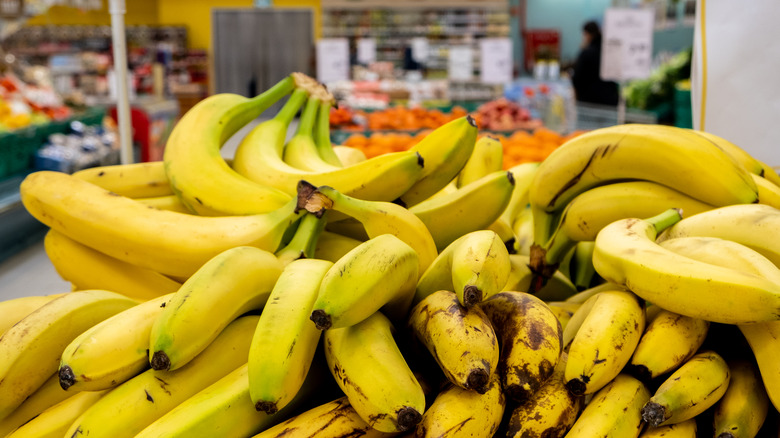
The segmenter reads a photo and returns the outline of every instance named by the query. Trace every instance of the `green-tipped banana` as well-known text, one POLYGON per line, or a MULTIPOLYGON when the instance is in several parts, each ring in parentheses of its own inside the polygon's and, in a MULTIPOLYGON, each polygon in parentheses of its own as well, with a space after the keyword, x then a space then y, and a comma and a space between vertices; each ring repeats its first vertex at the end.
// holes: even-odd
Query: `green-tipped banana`
POLYGON ((286 246, 275 253, 280 262, 285 266, 295 260, 314 257, 319 238, 325 227, 327 220, 325 217, 318 218, 313 215, 305 215, 302 219, 291 240, 286 246))
POLYGON ((252 247, 238 247, 224 252, 208 262, 182 285, 181 289, 176 292, 157 319, 151 330, 148 355, 151 366, 156 370, 174 370, 185 365, 208 346, 230 322, 247 311, 262 308, 283 268, 280 261, 272 254, 252 247), (208 314, 208 318, 201 317, 208 314))
MULTIPOLYGON (((343 163, 331 144, 330 133, 330 117, 331 107, 333 103, 331 98, 324 98, 320 100, 319 111, 315 122, 313 135, 318 153, 321 159, 333 166, 340 167, 345 167, 349 164, 343 163)), ((357 163, 354 160, 349 162, 350 165, 357 163)), ((365 155, 363 155, 363 160, 356 161, 365 161, 365 155)))
POLYGON ((457 179, 457 187, 462 187, 487 175, 501 170, 503 162, 503 148, 499 139, 488 136, 485 136, 476 141, 471 155, 466 163, 459 173, 457 179))
POLYGON ((337 170, 343 166, 333 166, 327 162, 319 155, 319 151, 314 139, 312 132, 320 107, 321 100, 314 96, 309 98, 302 113, 296 133, 284 148, 283 160, 292 167, 303 170, 313 172, 325 172, 337 170))

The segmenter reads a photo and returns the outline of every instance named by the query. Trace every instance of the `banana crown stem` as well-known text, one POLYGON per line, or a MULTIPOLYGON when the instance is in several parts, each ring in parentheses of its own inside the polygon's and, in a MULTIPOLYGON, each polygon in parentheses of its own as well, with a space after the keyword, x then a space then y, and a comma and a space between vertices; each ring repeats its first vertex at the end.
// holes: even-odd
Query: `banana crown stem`
POLYGON ((682 209, 676 208, 672 208, 656 216, 644 220, 653 225, 656 231, 656 235, 680 221, 682 218, 682 209))
POLYGON ((320 101, 317 97, 312 96, 308 100, 301 115, 298 128, 295 135, 301 135, 311 137, 314 126, 314 124, 319 108, 320 101))
POLYGON ((274 119, 283 123, 288 126, 306 100, 308 96, 307 91, 300 89, 296 89, 291 95, 284 105, 274 117, 274 119))

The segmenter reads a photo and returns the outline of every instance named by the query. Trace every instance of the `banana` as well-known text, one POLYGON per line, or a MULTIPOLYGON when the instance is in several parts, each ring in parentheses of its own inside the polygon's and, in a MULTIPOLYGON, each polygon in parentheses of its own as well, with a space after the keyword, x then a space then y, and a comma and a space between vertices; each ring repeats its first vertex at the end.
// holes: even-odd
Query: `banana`
POLYGON ((251 247, 236 247, 220 254, 209 261, 182 285, 181 289, 176 292, 154 322, 149 338, 148 350, 149 362, 154 370, 174 370, 183 366, 209 345, 229 323, 245 312, 263 307, 275 283, 283 269, 280 261, 270 253, 251 247), (210 317, 206 319, 198 317, 207 313, 210 317))
POLYGON ((654 182, 644 181, 627 181, 593 188, 582 193, 573 199, 564 209, 556 229, 549 241, 541 245, 534 246, 531 250, 532 258, 536 264, 531 267, 538 272, 548 272, 544 269, 548 266, 556 267, 567 253, 580 241, 593 241, 601 229, 615 221, 627 218, 648 218, 659 214, 671 208, 680 208, 686 217, 710 210, 714 207, 675 190, 654 182))
POLYGON ((566 436, 568 438, 589 438, 594 436, 609 438, 635 438, 639 436, 643 426, 641 412, 642 407, 650 397, 650 393, 643 383, 634 378, 624 374, 619 374, 614 380, 595 394, 566 436))
POLYGON ((293 167, 302 170, 314 172, 327 172, 340 169, 343 166, 335 166, 325 161, 319 154, 318 148, 311 133, 319 110, 321 101, 318 97, 312 96, 306 103, 300 119, 296 133, 287 144, 284 149, 283 156, 284 162, 293 167))
POLYGON ((174 193, 171 187, 162 161, 150 162, 94 167, 75 172, 72 176, 91 183, 119 195, 131 198, 146 198, 173 195, 174 193))
POLYGON ((0 419, 6 417, 37 389, 43 385, 52 374, 56 372, 60 355, 66 346, 77 336, 90 327, 111 316, 138 304, 136 301, 115 293, 97 290, 68 293, 44 305, 17 323, 0 337, 0 419))
POLYGON ((643 381, 648 382, 661 375, 671 372, 690 359, 702 345, 707 335, 710 323, 704 320, 677 314, 662 309, 658 314, 648 325, 634 352, 628 367, 632 375, 643 381))
POLYGON ((287 265, 274 286, 268 302, 261 315, 250 347, 248 367, 250 397, 257 410, 272 414, 285 406, 296 394, 301 387, 311 365, 321 333, 309 320, 313 305, 323 278, 333 263, 324 260, 308 259, 300 259, 287 265))
POLYGON ((297 218, 294 200, 274 212, 254 216, 202 217, 152 209, 130 199, 113 195, 103 189, 63 173, 42 171, 28 175, 21 185, 22 201, 29 212, 38 220, 70 238, 103 253, 129 263, 172 276, 189 277, 211 258, 228 249, 241 245, 253 246, 270 251, 276 251, 284 232, 297 218))
POLYGON ((162 371, 148 370, 115 388, 81 415, 72 425, 65 436, 70 437, 113 438, 132 437, 174 408, 196 394, 246 363, 252 337, 258 321, 258 316, 248 316, 240 318, 228 325, 204 351, 182 368, 172 371, 162 371))
POLYGON ((697 424, 695 419, 691 419, 680 423, 671 425, 653 428, 649 428, 638 437, 642 438, 697 438, 697 424))
POLYGON ((514 246, 515 242, 514 233, 510 224, 505 222, 500 218, 485 228, 488 230, 494 231, 501 239, 504 243, 507 249, 510 254, 514 254, 515 252, 514 246))
POLYGON ((366 201, 347 196, 330 187, 325 186, 316 188, 302 181, 299 185, 298 208, 303 208, 312 213, 321 215, 328 210, 334 210, 356 219, 362 224, 369 238, 373 238, 383 234, 392 234, 411 247, 417 252, 419 265, 418 272, 421 276, 438 255, 436 245, 426 225, 416 216, 404 207, 390 202, 366 201))
MULTIPOLYGON (((239 95, 224 93, 213 95, 201 101, 188 111, 174 127, 166 144, 164 155, 165 170, 175 193, 187 208, 202 215, 220 215, 224 214, 245 215, 271 212, 281 207, 289 200, 290 196, 275 188, 253 182, 233 170, 220 156, 220 149, 229 138, 245 125, 256 118, 268 108, 295 89, 306 87, 301 83, 302 75, 294 74, 286 77, 265 92, 251 99, 239 95)), ((285 107, 276 117, 286 127, 306 97, 306 91, 298 89, 285 107)))
POLYGON ((359 149, 347 146, 338 145, 331 148, 341 163, 343 163, 344 167, 348 167, 363 162, 367 160, 365 153, 359 149))
POLYGON ((378 311, 366 319, 354 326, 326 331, 324 336, 325 354, 330 371, 356 411, 372 428, 384 432, 403 432, 412 428, 421 421, 425 406, 425 396, 422 388, 405 361, 392 336, 393 327, 389 320, 378 311))
POLYGON ((417 426, 415 436, 421 438, 444 437, 479 437, 490 438, 494 436, 501 422, 506 403, 505 397, 501 390, 501 384, 498 376, 494 375, 490 380, 486 392, 480 393, 472 391, 453 385, 439 393, 431 406, 426 410, 421 422, 417 426))
POLYGON ((458 188, 462 187, 483 177, 491 173, 502 170, 503 166, 503 147, 499 139, 489 136, 480 137, 476 142, 469 158, 458 174, 456 184, 458 188))
POLYGON ((780 186, 780 177, 774 168, 763 162, 759 161, 762 167, 763 172, 761 174, 762 177, 765 178, 774 184, 780 186))
MULTIPOLYGON (((239 174, 256 183, 278 189, 290 196, 295 196, 298 182, 303 179, 317 186, 328 185, 346 194, 360 199, 390 201, 401 195, 419 179, 423 172, 423 159, 417 152, 408 151, 382 155, 348 167, 324 172, 313 172, 294 168, 283 161, 284 142, 289 121, 297 111, 297 107, 286 106, 272 119, 261 123, 247 134, 236 150, 233 167, 239 174)), ((291 99, 297 98, 296 91, 291 99)))
POLYGON ((713 143, 729 155, 746 169, 749 173, 756 175, 763 176, 764 170, 761 162, 757 160, 744 150, 735 144, 723 138, 709 132, 694 130, 692 132, 705 138, 713 143))
POLYGON ((92 392, 81 392, 69 398, 46 410, 8 436, 8 438, 62 438, 70 425, 74 421, 86 410, 106 394, 107 390, 92 392))
POLYGON ((325 330, 352 326, 369 317, 378 310, 383 307, 395 317, 401 318, 406 315, 414 295, 414 288, 418 275, 418 256, 411 247, 393 235, 385 234, 374 238, 358 246, 335 263, 328 271, 323 279, 310 317, 318 329, 325 330))
POLYGON ((0 337, 6 331, 19 321, 25 317, 49 302, 65 294, 55 294, 44 296, 30 296, 0 301, 0 337))
POLYGON ((176 195, 168 195, 166 196, 142 198, 135 199, 139 202, 148 206, 161 210, 171 211, 186 214, 193 214, 181 201, 176 195))
MULTIPOLYGON (((502 290, 507 291, 529 291, 534 275, 529 266, 530 260, 528 256, 513 254, 509 255, 511 269, 507 281, 502 290)), ((575 294, 577 290, 570 280, 564 276, 561 272, 556 272, 552 278, 540 289, 533 294, 544 301, 556 301, 563 300, 575 294)))
POLYGON ((597 286, 595 286, 577 293, 578 294, 573 295, 565 300, 566 303, 583 304, 590 298, 594 295, 603 291, 614 290, 628 290, 622 286, 610 282, 606 282, 597 286))
POLYGON ((658 231, 679 219, 678 212, 671 210, 650 220, 626 219, 615 222, 604 228, 597 237, 593 259, 596 270, 606 280, 623 285, 644 299, 675 313, 720 323, 737 324, 777 320, 780 316, 780 286, 755 275, 697 261, 677 254, 658 245, 655 241, 658 231))
POLYGON ((555 315, 558 320, 561 324, 562 330, 565 331, 567 326, 573 315, 576 311, 581 305, 579 304, 572 304, 565 302, 550 302, 546 302, 546 303, 550 309, 555 315))
MULTIPOLYGON (((595 393, 615 378, 629 361, 642 335, 645 325, 644 306, 635 295, 629 292, 613 291, 605 291, 592 298, 593 304, 569 346, 568 359, 565 372, 566 387, 575 395, 582 395, 595 393)), ((573 319, 583 309, 584 305, 574 314, 573 319)))
POLYGON ((761 381, 759 373, 754 363, 743 360, 728 363, 731 374, 731 379, 726 392, 715 407, 714 418, 714 436, 718 438, 751 438, 757 435, 767 416, 769 403, 766 391, 761 381))
POLYGON ((739 325, 740 330, 747 340, 757 362, 765 388, 770 400, 776 409, 780 410, 780 366, 777 360, 777 352, 780 347, 780 321, 760 324, 749 324, 739 325))
POLYGON ((365 161, 365 155, 360 151, 351 147, 351 150, 360 152, 362 156, 362 161, 353 151, 351 160, 348 164, 342 161, 341 157, 334 147, 331 146, 330 131, 330 116, 333 99, 329 94, 323 93, 317 118, 315 123, 313 136, 319 156, 326 162, 337 167, 343 167, 360 162, 365 161))
POLYGON ((417 204, 409 209, 413 213, 423 222, 431 233, 438 249, 442 250, 459 237, 470 232, 486 228, 498 218, 506 207, 511 197, 514 184, 514 180, 511 173, 499 170, 459 189, 454 193, 440 196, 417 204))
POLYGON ((470 115, 452 121, 438 128, 425 137, 422 141, 413 146, 410 151, 419 153, 425 162, 425 167, 417 182, 400 197, 406 206, 413 206, 429 198, 455 179, 472 154, 477 138, 477 126, 475 121, 470 115))
POLYGON ((298 227, 289 243, 283 248, 274 253, 280 261, 285 266, 291 262, 303 258, 310 258, 314 256, 319 237, 323 231, 326 225, 327 219, 323 217, 319 218, 313 215, 305 215, 301 220, 298 227))
POLYGON ((540 163, 536 162, 530 162, 517 165, 507 170, 513 175, 515 183, 511 198, 507 206, 499 218, 507 224, 513 224, 517 218, 518 214, 526 208, 528 204, 529 189, 540 163))
POLYGON ((415 304, 434 292, 441 290, 450 290, 457 294, 459 302, 466 307, 470 307, 499 292, 507 282, 511 269, 511 262, 506 248, 498 235, 494 231, 483 230, 469 233, 461 237, 445 248, 421 276, 417 284, 414 299, 415 304))
POLYGON ((328 260, 334 263, 340 259, 346 254, 361 244, 362 241, 351 238, 338 234, 326 231, 323 231, 320 235, 315 248, 314 253, 318 259, 328 260))
POLYGON ((780 210, 767 205, 753 204, 751 205, 737 205, 720 208, 684 219, 662 233, 658 238, 659 242, 669 239, 680 237, 715 237, 732 241, 745 245, 767 257, 776 265, 780 266, 780 246, 776 245, 774 239, 767 239, 766 237, 780 232, 780 210))
POLYGON ((591 241, 581 241, 576 244, 572 253, 572 256, 569 262, 569 274, 576 289, 580 291, 586 290, 602 279, 597 275, 593 263, 593 253, 595 249, 595 242, 591 241))
POLYGON ((693 418, 715 404, 724 394, 729 386, 730 376, 729 368, 725 361, 716 353, 712 351, 704 351, 694 356, 684 364, 665 381, 661 385, 656 392, 642 408, 642 419, 652 427, 674 424, 693 418))
POLYGON ((346 397, 343 397, 333 401, 311 409, 252 437, 255 438, 319 438, 342 437, 384 438, 395 437, 398 433, 387 433, 378 431, 372 428, 364 421, 359 416, 346 397))
POLYGON ((152 326, 174 294, 168 294, 128 309, 109 318, 88 329, 74 339, 65 349, 61 356, 58 375, 63 389, 74 391, 96 391, 115 387, 148 368, 147 351, 152 326))
POLYGON ((462 388, 484 394, 488 389, 491 377, 495 372, 499 357, 499 347, 493 327, 484 312, 477 307, 467 309, 461 306, 454 292, 442 290, 428 296, 413 308, 408 323, 413 333, 425 346, 434 358, 449 381, 462 388))
POLYGON ((515 250, 517 254, 526 255, 530 256, 531 248, 533 244, 533 238, 534 228, 532 211, 530 207, 526 207, 518 212, 512 224, 513 231, 515 236, 515 250))
POLYGON ((500 292, 478 305, 490 319, 496 332, 501 339, 499 364, 498 368, 506 395, 516 401, 528 400, 552 374, 561 355, 562 347, 561 339, 562 333, 561 326, 554 313, 542 301, 531 295, 520 292, 500 292))
POLYGON ((530 399, 521 404, 512 411, 506 436, 510 438, 563 438, 575 422, 583 405, 583 397, 575 396, 570 393, 565 386, 564 373, 567 357, 566 353, 562 353, 561 359, 557 365, 553 374, 530 399))
MULTIPOLYGON (((582 303, 575 303, 574 305, 579 306, 575 309, 571 309, 573 312, 562 333, 562 342, 565 347, 568 347, 571 343, 584 323, 594 306, 597 300, 596 295, 598 295, 602 292, 612 292, 620 290, 609 288, 600 291, 592 296, 582 303)), ((568 303, 571 305, 567 300, 562 303, 568 303)))
POLYGON ((780 208, 780 187, 757 175, 752 175, 758 190, 758 203, 771 206, 775 208, 780 208))
POLYGON ((44 384, 28 397, 24 401, 24 402, 9 415, 4 418, 0 419, 0 436, 4 437, 41 413, 47 409, 74 395, 73 392, 66 392, 60 386, 57 373, 54 373, 44 384))
POLYGON ((134 265, 109 256, 82 244, 51 228, 44 237, 44 248, 57 273, 64 279, 76 285, 78 289, 100 289, 113 291, 137 300, 149 300, 165 294, 175 292, 181 287, 180 283, 152 270, 134 265))

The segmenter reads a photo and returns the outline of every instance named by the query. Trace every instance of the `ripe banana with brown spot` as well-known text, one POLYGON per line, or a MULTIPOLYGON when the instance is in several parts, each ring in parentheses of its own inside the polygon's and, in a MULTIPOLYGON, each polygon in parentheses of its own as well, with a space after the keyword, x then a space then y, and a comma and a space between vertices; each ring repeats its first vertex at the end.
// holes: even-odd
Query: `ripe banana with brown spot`
POLYGON ((650 393, 643 383, 632 377, 621 373, 611 382, 595 394, 575 423, 571 430, 565 437, 570 438, 590 438, 594 437, 615 438, 635 438, 639 436, 643 426, 641 413, 642 407, 650 397, 650 393))
POLYGON ((171 187, 162 161, 148 162, 116 165, 95 167, 82 170, 73 173, 74 177, 84 180, 119 195, 131 198, 146 198, 175 195, 171 187))
POLYGON ((53 294, 55 295, 37 296, 28 296, 0 301, 0 337, 6 331, 19 321, 25 317, 49 302, 63 295, 64 294, 53 294))
POLYGON ((750 359, 737 361, 728 363, 731 374, 731 378, 726 392, 715 407, 713 426, 715 438, 748 438, 757 436, 767 416, 769 404, 767 394, 760 377, 759 372, 754 362, 750 359))
POLYGON ((647 428, 640 436, 640 438, 697 438, 697 424, 695 419, 691 419, 680 423, 671 425, 652 428, 652 427, 647 428))
POLYGON ((0 419, 0 436, 4 437, 41 413, 45 410, 74 395, 74 392, 67 392, 61 388, 57 373, 54 373, 42 386, 24 400, 25 401, 9 415, 4 418, 0 419))

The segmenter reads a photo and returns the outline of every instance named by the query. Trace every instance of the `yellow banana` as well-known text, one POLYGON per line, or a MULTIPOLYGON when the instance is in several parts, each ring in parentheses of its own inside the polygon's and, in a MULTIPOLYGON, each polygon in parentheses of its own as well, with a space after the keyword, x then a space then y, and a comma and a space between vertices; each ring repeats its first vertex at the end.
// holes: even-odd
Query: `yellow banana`
POLYGON ((291 262, 303 258, 310 258, 314 257, 318 240, 326 225, 327 219, 323 217, 319 218, 313 215, 305 215, 301 220, 292 238, 288 244, 276 252, 275 255, 280 261, 285 266, 291 262))
POLYGON ((566 437, 571 438, 591 438, 596 436, 607 438, 635 438, 639 436, 643 426, 641 412, 642 407, 650 397, 650 393, 643 383, 634 378, 624 374, 620 374, 611 382, 599 391, 587 405, 566 437))
POLYGON ((49 302, 63 295, 64 294, 53 294, 55 295, 37 296, 30 296, 0 301, 0 336, 20 320, 49 302))
POLYGON ((61 277, 77 286, 78 289, 100 289, 113 291, 137 300, 148 300, 169 293, 175 292, 181 287, 180 283, 152 270, 134 265, 109 256, 82 244, 51 228, 44 239, 44 246, 49 259, 61 277))
POLYGON ((346 167, 352 166, 367 160, 365 153, 359 149, 347 146, 338 145, 331 148, 341 163, 346 167))
POLYGON ((650 220, 632 219, 621 220, 607 226, 598 234, 593 259, 596 270, 606 280, 623 285, 644 299, 672 312, 715 322, 735 324, 770 321, 780 319, 780 286, 755 275, 701 262, 677 254, 658 245, 655 241, 658 231, 679 219, 678 213, 672 210, 650 220))
POLYGON ((151 366, 156 370, 174 370, 186 364, 207 347, 230 322, 243 313, 263 307, 275 283, 283 269, 280 261, 270 253, 251 247, 236 247, 220 254, 209 261, 182 285, 181 289, 175 293, 155 321, 150 333, 148 355, 151 366), (207 314, 209 318, 199 318, 207 314))
POLYGON ((585 302, 594 295, 603 291, 612 290, 628 290, 622 286, 609 282, 607 282, 596 286, 589 288, 569 297, 565 301, 569 303, 581 304, 585 302))
POLYGON ((377 312, 354 326, 326 331, 324 337, 325 353, 329 368, 338 384, 362 419, 375 429, 384 432, 401 432, 411 429, 421 420, 425 407, 425 396, 422 388, 406 363, 392 336, 393 327, 388 319, 381 313, 377 312))
POLYGON ((63 173, 42 171, 29 175, 21 185, 22 200, 28 211, 38 220, 76 241, 115 258, 168 275, 186 277, 191 275, 211 258, 228 249, 241 245, 253 246, 270 251, 276 251, 286 228, 297 219, 294 200, 274 212, 254 216, 202 217, 152 209, 130 199, 112 195, 107 191, 63 173))
POLYGON ((499 139, 488 136, 484 136, 476 141, 472 152, 468 160, 458 174, 456 180, 456 184, 458 188, 462 187, 483 177, 491 173, 502 170, 503 166, 503 148, 499 139))
POLYGON ((413 308, 408 323, 416 337, 422 342, 437 362, 449 381, 462 388, 482 393, 488 390, 491 376, 495 372, 499 356, 498 342, 491 323, 483 311, 476 307, 467 309, 459 304, 457 296, 453 292, 442 290, 428 296, 413 308))
POLYGON ((511 254, 515 253, 514 246, 515 242, 514 233, 510 224, 505 222, 500 218, 485 228, 488 230, 494 231, 501 239, 504 242, 507 249, 511 254))
POLYGON ((671 372, 687 361, 695 354, 706 338, 710 323, 707 321, 673 313, 662 309, 658 314, 649 324, 634 352, 629 367, 632 374, 641 380, 647 382, 661 375, 671 372))
MULTIPOLYGON (((568 321, 565 328, 562 333, 562 342, 565 347, 569 346, 572 342, 593 308, 597 300, 596 296, 603 292, 612 292, 620 290, 609 288, 600 291, 592 296, 582 303, 575 303, 578 307, 574 311, 568 321)), ((571 305, 567 300, 562 303, 568 303, 571 305)))
POLYGON ((81 414, 106 394, 107 390, 92 392, 81 392, 69 398, 46 410, 8 436, 8 438, 62 438, 65 434, 72 422, 76 420, 81 414))
POLYGON ((714 237, 734 241, 757 251, 769 259, 776 265, 780 266, 780 247, 775 240, 766 237, 777 235, 780 231, 780 210, 767 205, 752 204, 750 205, 736 205, 720 208, 689 217, 682 220, 658 236, 658 241, 681 237, 714 237))
POLYGON ((661 385, 656 392, 642 408, 642 419, 652 427, 674 424, 693 418, 715 404, 724 394, 729 386, 730 376, 729 368, 724 360, 716 353, 712 351, 705 351, 694 356, 684 364, 665 381, 661 385))
POLYGON ((319 154, 318 148, 313 137, 312 132, 320 107, 321 100, 315 96, 311 96, 304 107, 298 125, 296 133, 287 144, 284 149, 283 158, 284 162, 297 169, 314 172, 326 172, 340 169, 343 166, 335 166, 325 161, 319 154))
POLYGON ((646 181, 631 181, 611 184, 590 189, 575 197, 564 209, 556 229, 549 241, 532 248, 532 260, 540 260, 544 264, 531 267, 538 272, 545 272, 545 266, 557 266, 568 251, 581 241, 593 241, 600 230, 616 220, 628 218, 648 218, 659 214, 671 208, 678 208, 682 210, 685 218, 712 209, 714 207, 675 190, 657 183, 646 181), (542 254, 534 254, 535 250, 542 254))
POLYGON ((440 392, 430 407, 426 410, 421 422, 417 426, 415 436, 422 438, 445 437, 479 437, 490 438, 494 436, 501 422, 506 403, 499 377, 495 375, 488 381, 489 385, 486 392, 482 393, 467 390, 454 385, 440 392))
POLYGON ((599 129, 577 137, 554 151, 540 166, 530 190, 530 203, 534 208, 535 244, 545 246, 555 225, 555 213, 562 211, 567 204, 579 194, 596 186, 619 180, 632 179, 646 180, 679 189, 689 196, 711 205, 718 206, 756 202, 757 189, 747 170, 709 140, 689 130, 657 125, 634 125, 628 124, 599 129))
POLYGON ((65 349, 61 356, 58 373, 62 389, 73 391, 94 391, 112 388, 137 375, 148 367, 147 352, 152 326, 174 294, 168 294, 128 309, 109 318, 88 329, 75 338, 65 349))
POLYGON ((414 249, 393 235, 385 234, 374 238, 358 246, 335 263, 328 271, 323 279, 310 317, 318 329, 325 330, 352 326, 367 318, 383 307, 395 317, 401 318, 406 315, 414 294, 414 287, 418 274, 418 259, 414 249))
POLYGON ((253 438, 322 438, 341 437, 386 438, 396 436, 398 433, 387 433, 378 431, 372 428, 359 416, 346 397, 344 397, 311 409, 254 436, 253 438))
POLYGON ((761 175, 764 179, 765 178, 774 184, 780 186, 780 177, 774 168, 763 162, 759 161, 762 167, 763 171, 761 175))
POLYGON ((406 206, 413 206, 429 198, 450 183, 462 169, 472 154, 477 138, 477 128, 476 123, 470 115, 452 121, 434 130, 421 141, 411 148, 411 151, 419 153, 425 162, 425 166, 421 175, 417 182, 400 197, 406 206))
POLYGON ((565 332, 567 326, 573 315, 576 311, 581 305, 579 304, 573 304, 565 302, 550 302, 546 302, 546 303, 550 309, 555 315, 560 323, 563 331, 565 332))
POLYGON ((780 410, 780 365, 777 360, 777 352, 780 347, 780 321, 760 324, 749 324, 739 325, 740 330, 747 340, 757 362, 765 388, 770 400, 776 409, 780 410))
MULTIPOLYGON (((529 291, 534 275, 533 271, 529 268, 530 258, 526 255, 510 254, 509 256, 511 269, 507 281, 502 290, 509 291, 529 291)), ((568 278, 560 272, 556 272, 550 280, 539 290, 533 294, 544 301, 555 301, 564 300, 577 292, 576 288, 568 278)))
POLYGON ((499 218, 508 224, 513 224, 517 218, 518 214, 526 208, 528 204, 529 189, 540 163, 536 162, 530 162, 517 165, 507 170, 513 175, 515 183, 509 203, 499 218))
POLYGON ((324 231, 320 235, 314 251, 316 258, 330 261, 334 263, 340 259, 346 254, 364 242, 351 238, 335 233, 324 231))
POLYGON ((743 360, 735 362, 729 362, 728 366, 731 373, 731 378, 726 392, 715 407, 714 418, 714 436, 718 438, 751 438, 757 436, 767 416, 769 403, 766 391, 761 381, 759 373, 755 365, 752 361, 743 360))
POLYGON ((359 162, 365 161, 365 155, 361 153, 363 152, 353 148, 349 148, 354 151, 358 151, 363 157, 358 160, 353 152, 352 160, 347 163, 343 162, 340 155, 336 152, 336 148, 332 147, 330 136, 330 119, 331 107, 334 100, 330 94, 321 89, 321 93, 320 106, 316 122, 315 122, 313 135, 319 156, 326 162, 334 166, 341 167, 346 167, 352 164, 359 162))
POLYGON ((530 398, 552 374, 561 355, 562 347, 561 341, 562 331, 560 323, 548 306, 534 296, 520 292, 500 292, 478 305, 490 319, 495 330, 501 339, 499 369, 505 394, 516 401, 523 401, 530 398))
MULTIPOLYGON (((592 298, 593 304, 569 346, 568 360, 565 372, 566 387, 575 395, 582 395, 595 393, 615 378, 629 361, 642 335, 645 325, 644 306, 635 295, 629 292, 613 291, 605 291, 592 298)), ((573 318, 584 308, 581 307, 573 318)))
POLYGON ((47 409, 74 395, 74 392, 67 392, 61 388, 57 373, 54 373, 44 384, 28 397, 24 401, 24 402, 9 415, 4 418, 0 419, 0 436, 4 437, 41 413, 47 409))
POLYGON ((579 414, 583 404, 583 397, 575 396, 570 393, 565 386, 564 373, 567 356, 565 352, 562 356, 553 374, 530 399, 521 404, 512 411, 506 436, 510 438, 563 438, 568 431, 573 425, 579 414))
POLYGON ((723 267, 735 269, 746 273, 753 274, 766 279, 774 283, 780 284, 780 269, 768 259, 757 252, 741 244, 728 240, 710 237, 679 237, 660 242, 661 246, 683 256, 699 261, 723 267))
POLYGON ((757 175, 752 175, 758 189, 758 203, 771 206, 775 208, 780 208, 780 187, 757 175))
POLYGON ((148 206, 161 210, 171 211, 186 214, 193 214, 181 201, 176 195, 167 195, 167 196, 140 198, 135 199, 139 202, 148 206))
POLYGON ((515 237, 515 249, 518 254, 530 256, 531 247, 533 244, 533 236, 534 228, 532 211, 530 207, 526 207, 518 212, 512 225, 515 237))
POLYGON ((80 416, 70 427, 66 437, 116 438, 133 436, 177 406, 246 363, 251 340, 258 320, 258 316, 245 316, 228 325, 208 347, 185 366, 174 371, 162 371, 148 370, 112 390, 80 416))
POLYGON ((429 267, 421 276, 417 284, 414 299, 415 304, 430 294, 439 290, 455 291, 462 306, 470 307, 499 292, 507 282, 511 268, 511 262, 505 246, 498 235, 494 231, 484 230, 469 233, 459 238, 444 249, 429 267))
MULTIPOLYGON (((285 78, 263 93, 250 99, 239 95, 224 93, 213 95, 201 101, 188 111, 175 126, 166 144, 164 155, 165 170, 175 193, 187 208, 202 215, 219 215, 226 214, 244 215, 270 212, 282 207, 291 197, 275 188, 253 182, 233 170, 220 156, 220 149, 229 138, 245 125, 256 118, 268 108, 298 87, 304 87, 299 80, 303 75, 293 74, 285 78)), ((306 96, 306 91, 298 90, 275 119, 286 127, 306 96)))
POLYGON ((749 172, 755 175, 763 175, 764 172, 762 164, 743 149, 727 140, 714 134, 704 131, 693 130, 692 132, 705 138, 713 143, 729 155, 749 172))
POLYGON ((433 238, 423 222, 408 210, 401 206, 390 202, 366 201, 345 195, 332 188, 327 186, 316 188, 303 182, 299 185, 298 208, 303 208, 314 214, 321 215, 327 210, 334 210, 356 219, 362 224, 369 238, 373 238, 383 234, 392 234, 411 247, 417 252, 419 264, 418 272, 421 276, 438 255, 433 238))
POLYGON ((131 198, 146 198, 173 195, 174 193, 171 187, 162 161, 95 167, 75 172, 73 176, 98 186, 119 195, 131 198))
POLYGON ((691 419, 680 423, 671 425, 652 428, 648 428, 638 437, 643 438, 697 438, 697 424, 695 419, 691 419))
POLYGON ((249 390, 251 399, 257 410, 272 414, 285 406, 296 394, 302 385, 313 359, 321 333, 309 320, 313 305, 323 278, 334 263, 315 259, 301 259, 290 263, 281 274, 270 295, 268 304, 264 307, 254 335, 249 354, 249 390))
POLYGON ((499 217, 506 207, 511 197, 514 184, 514 180, 511 173, 499 170, 459 189, 451 194, 443 195, 420 203, 408 209, 421 219, 431 233, 438 249, 442 250, 461 236, 470 232, 484 229, 489 226, 499 217))
POLYGON ((111 316, 138 304, 135 300, 108 291, 92 290, 68 293, 44 305, 17 323, 0 337, 0 419, 6 417, 37 389, 42 386, 57 369, 60 355, 68 344, 81 333, 90 327, 111 316))

